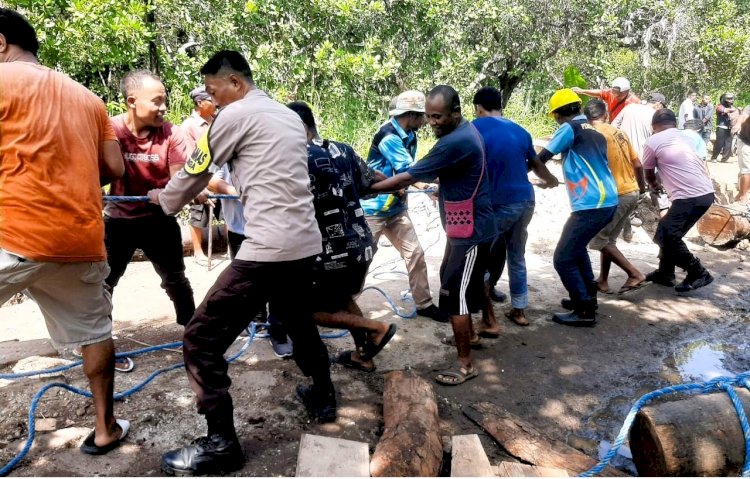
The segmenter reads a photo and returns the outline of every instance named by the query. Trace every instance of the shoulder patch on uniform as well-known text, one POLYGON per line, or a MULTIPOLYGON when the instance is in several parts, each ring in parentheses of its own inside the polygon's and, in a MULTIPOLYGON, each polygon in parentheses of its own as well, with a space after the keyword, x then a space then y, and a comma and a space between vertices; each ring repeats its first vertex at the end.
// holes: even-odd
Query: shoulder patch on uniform
POLYGON ((186 172, 192 175, 198 175, 207 171, 212 162, 211 154, 208 142, 208 136, 209 130, 207 130, 196 143, 196 148, 187 162, 185 166, 186 172))

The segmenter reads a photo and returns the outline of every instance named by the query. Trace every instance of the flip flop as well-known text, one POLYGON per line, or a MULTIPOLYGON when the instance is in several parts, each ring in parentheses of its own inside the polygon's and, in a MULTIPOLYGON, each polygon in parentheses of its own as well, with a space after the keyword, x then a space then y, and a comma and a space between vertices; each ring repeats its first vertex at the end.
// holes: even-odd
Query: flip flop
POLYGON ((364 366, 361 362, 358 362, 352 359, 352 355, 355 351, 349 350, 341 353, 336 357, 335 362, 343 366, 348 368, 365 372, 370 373, 374 372, 376 369, 376 367, 368 367, 364 366))
POLYGON ((460 365, 456 365, 454 368, 441 372, 434 378, 437 383, 447 386, 454 386, 462 384, 469 380, 479 376, 478 370, 473 366, 469 369, 460 365), (448 380, 444 378, 454 378, 455 381, 448 380))
POLYGON ((520 326, 529 326, 530 324, 529 320, 524 316, 522 320, 519 321, 517 317, 513 315, 512 315, 510 311, 504 313, 505 317, 510 320, 516 324, 520 326))
POLYGON ((494 333, 486 331, 482 331, 476 334, 481 338, 496 339, 500 337, 500 333, 494 333))
POLYGON ((390 324, 388 330, 381 340, 379 344, 375 345, 368 343, 365 347, 365 354, 362 356, 368 360, 374 358, 388 343, 392 339, 396 333, 397 329, 397 324, 390 324))
POLYGON ((119 446, 128 433, 130 425, 129 421, 122 419, 115 420, 122 430, 121 437, 104 446, 97 446, 95 443, 95 430, 92 430, 80 446, 80 449, 83 453, 93 455, 101 455, 105 454, 119 446))
MULTIPOLYGON (((456 347, 455 336, 447 336, 440 339, 440 342, 445 345, 456 347)), ((478 334, 477 337, 470 340, 470 344, 471 348, 476 349, 480 349, 482 346, 481 339, 478 334)))
POLYGON ((624 286, 619 290, 617 294, 621 294, 620 295, 636 291, 641 289, 649 284, 649 282, 645 280, 637 284, 632 286, 624 286))
POLYGON ((605 294, 610 295, 615 294, 615 292, 611 290, 606 290, 598 289, 597 287, 597 292, 600 294, 605 294))
POLYGON ((114 369, 119 372, 126 373, 133 371, 134 367, 134 363, 131 358, 127 357, 121 357, 115 359, 115 365, 114 369))

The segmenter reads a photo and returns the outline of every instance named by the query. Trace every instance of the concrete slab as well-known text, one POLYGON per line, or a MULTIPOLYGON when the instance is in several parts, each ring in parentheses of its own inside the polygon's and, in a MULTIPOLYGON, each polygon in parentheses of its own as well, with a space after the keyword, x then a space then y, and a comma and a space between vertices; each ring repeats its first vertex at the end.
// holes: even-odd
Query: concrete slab
POLYGON ((479 438, 476 434, 468 435, 452 436, 452 444, 451 477, 493 477, 495 474, 484 450, 482 446, 479 438))
POLYGON ((307 434, 303 434, 300 442, 296 473, 296 477, 369 477, 369 449, 368 444, 359 442, 307 434))
POLYGON ((15 340, 0 342, 0 367, 13 363, 30 356, 57 356, 58 352, 52 345, 50 341, 46 339, 34 339, 36 340, 21 341, 15 340))

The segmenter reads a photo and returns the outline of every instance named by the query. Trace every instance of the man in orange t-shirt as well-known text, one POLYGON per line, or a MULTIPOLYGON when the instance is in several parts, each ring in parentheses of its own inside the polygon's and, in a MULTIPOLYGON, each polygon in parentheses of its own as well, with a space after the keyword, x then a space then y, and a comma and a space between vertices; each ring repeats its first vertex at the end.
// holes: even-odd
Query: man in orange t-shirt
POLYGON ((59 348, 80 348, 83 356, 83 369, 89 380, 96 413, 95 428, 80 447, 84 453, 103 454, 117 446, 130 427, 127 421, 115 419, 113 408, 114 348, 111 332, 111 298, 103 285, 109 270, 106 260, 100 183, 124 174, 123 160, 103 103, 99 98, 66 76, 38 64, 36 56, 39 47, 34 28, 16 11, 0 8, 0 178, 0 305, 22 290, 39 305, 53 343, 59 348))
POLYGON ((607 107, 603 100, 596 99, 588 102, 583 110, 589 122, 607 140, 607 153, 608 165, 618 187, 618 205, 613 219, 589 242, 589 248, 601 252, 600 274, 597 280, 597 285, 600 292, 610 293, 608 280, 611 264, 615 264, 628 274, 628 278, 617 293, 622 294, 640 289, 647 284, 645 275, 626 259, 616 244, 617 239, 637 207, 640 194, 646 193, 642 167, 638 155, 624 132, 607 123, 607 107))
POLYGON ((571 88, 574 92, 588 96, 600 98, 607 104, 610 119, 615 119, 624 107, 630 104, 639 104, 640 100, 631 90, 631 86, 629 80, 623 77, 618 77, 613 80, 612 85, 610 89, 594 89, 588 90, 575 87, 571 88))

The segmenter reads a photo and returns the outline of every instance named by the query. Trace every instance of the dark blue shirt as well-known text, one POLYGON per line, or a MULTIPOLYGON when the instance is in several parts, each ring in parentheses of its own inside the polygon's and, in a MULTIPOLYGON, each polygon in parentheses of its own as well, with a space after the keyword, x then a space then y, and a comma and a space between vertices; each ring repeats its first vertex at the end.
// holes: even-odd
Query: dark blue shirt
POLYGON ((460 124, 454 131, 439 139, 426 156, 407 171, 418 181, 430 182, 439 177, 439 201, 441 221, 445 225, 444 201, 462 201, 470 198, 479 183, 474 202, 474 233, 472 237, 464 239, 448 238, 455 245, 472 245, 494 240, 496 230, 490 198, 490 188, 486 169, 480 180, 480 176, 484 159, 482 139, 478 131, 466 120, 462 119, 460 124))
POLYGON ((507 119, 498 117, 484 117, 474 120, 473 124, 481 134, 485 143, 487 162, 487 170, 490 187, 493 208, 504 205, 515 203, 535 201, 533 188, 528 178, 528 169, 527 162, 536 156, 531 135, 519 125, 507 119))

